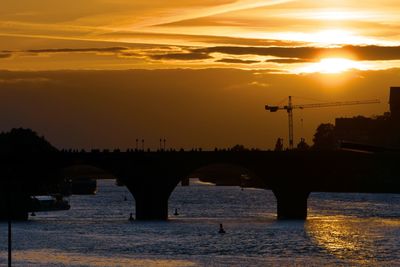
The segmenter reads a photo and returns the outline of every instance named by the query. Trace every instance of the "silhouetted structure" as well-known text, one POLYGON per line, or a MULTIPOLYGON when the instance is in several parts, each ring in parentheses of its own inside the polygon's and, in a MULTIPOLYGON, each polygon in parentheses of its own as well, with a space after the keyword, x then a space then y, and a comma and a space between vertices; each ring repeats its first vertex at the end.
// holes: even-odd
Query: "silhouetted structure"
MULTIPOLYGON (((0 154, 0 168, 7 179, 3 179, 0 189, 0 218, 6 218, 9 206, 15 218, 26 219, 30 209, 30 196, 53 189, 59 185, 61 171, 77 164, 93 166, 101 169, 119 178, 132 194, 135 199, 137 220, 168 220, 168 200, 170 195, 181 180, 203 167, 221 163, 225 166, 238 166, 241 174, 248 173, 254 187, 272 190, 277 200, 277 211, 278 219, 305 219, 307 215, 307 200, 310 192, 343 192, 400 193, 400 169, 398 165, 400 153, 382 152, 371 154, 346 151, 291 151, 281 152, 249 150, 238 151, 228 150, 204 151, 163 151, 159 152, 137 151, 122 152, 118 150, 101 152, 97 150, 90 152, 81 151, 41 153, 0 154)), ((239 178, 236 185, 241 185, 243 179, 239 178)))
POLYGON ((390 94, 389 102, 390 106, 390 112, 386 112, 385 114, 371 118, 360 116, 349 118, 337 118, 335 121, 335 136, 337 140, 343 140, 349 142, 359 143, 376 146, 392 148, 400 148, 400 87, 390 87, 390 94))
POLYGON ((294 105, 292 101, 292 96, 288 96, 288 105, 278 106, 265 105, 265 109, 271 112, 276 112, 279 110, 286 110, 288 114, 289 130, 288 138, 289 140, 289 145, 288 149, 292 150, 293 148, 294 142, 294 138, 293 115, 293 110, 297 109, 312 108, 320 108, 325 107, 342 106, 351 105, 368 104, 379 103, 379 100, 355 101, 340 102, 320 103, 308 104, 294 105))
POLYGON ((390 113, 393 120, 398 121, 400 120, 400 87, 391 87, 390 90, 390 97, 389 101, 390 107, 390 113))
POLYGON ((182 179, 181 182, 181 186, 189 186, 190 185, 190 181, 189 177, 186 177, 182 179))
POLYGON ((276 142, 274 151, 280 152, 278 151, 283 151, 283 140, 282 138, 278 138, 276 142))
POLYGON ((238 144, 234 146, 231 148, 231 151, 244 151, 249 150, 243 145, 238 144))
POLYGON ((398 167, 399 153, 381 153, 369 154, 346 151, 290 151, 278 153, 271 151, 201 151, 175 152, 108 152, 86 153, 63 153, 58 156, 59 163, 67 166, 77 161, 98 167, 108 171, 121 179, 135 198, 137 220, 164 220, 168 218, 168 198, 176 186, 181 180, 202 167, 222 162, 232 166, 239 166, 252 174, 254 187, 271 189, 277 198, 277 211, 279 219, 305 219, 307 215, 307 198, 311 192, 385 192, 400 193, 400 171, 398 167))

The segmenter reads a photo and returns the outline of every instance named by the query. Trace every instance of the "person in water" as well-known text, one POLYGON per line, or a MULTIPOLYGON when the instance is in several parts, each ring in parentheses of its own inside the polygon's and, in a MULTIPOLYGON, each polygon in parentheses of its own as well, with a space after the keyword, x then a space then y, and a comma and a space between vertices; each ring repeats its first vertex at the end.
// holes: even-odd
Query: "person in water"
POLYGON ((129 221, 134 221, 133 215, 134 214, 130 213, 129 221))
POLYGON ((177 216, 179 215, 178 210, 176 207, 175 210, 174 215, 177 216))
POLYGON ((218 233, 223 234, 225 234, 226 233, 224 229, 222 224, 220 224, 220 227, 218 233))

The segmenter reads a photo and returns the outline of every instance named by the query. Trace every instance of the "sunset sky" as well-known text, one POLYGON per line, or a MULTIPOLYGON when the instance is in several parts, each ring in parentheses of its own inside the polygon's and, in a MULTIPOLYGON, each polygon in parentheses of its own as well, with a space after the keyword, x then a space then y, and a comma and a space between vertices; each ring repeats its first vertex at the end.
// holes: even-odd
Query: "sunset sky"
POLYGON ((322 122, 333 122, 335 117, 361 115, 370 116, 386 112, 389 86, 400 86, 400 5, 397 0, 365 1, 338 0, 314 1, 272 0, 268 1, 246 0, 175 0, 167 1, 151 0, 143 1, 121 0, 73 0, 65 1, 43 0, 2 1, 0 10, 0 130, 7 130, 12 127, 30 127, 42 134, 59 147, 133 147, 136 138, 146 138, 148 146, 157 147, 159 137, 167 137, 171 146, 212 148, 216 146, 230 146, 240 143, 250 147, 272 148, 277 137, 283 137, 287 141, 287 119, 285 113, 268 114, 263 110, 264 104, 278 104, 289 95, 297 96, 296 103, 380 99, 382 104, 299 111, 295 116, 295 136, 297 141, 303 135, 310 144, 315 127, 322 122))

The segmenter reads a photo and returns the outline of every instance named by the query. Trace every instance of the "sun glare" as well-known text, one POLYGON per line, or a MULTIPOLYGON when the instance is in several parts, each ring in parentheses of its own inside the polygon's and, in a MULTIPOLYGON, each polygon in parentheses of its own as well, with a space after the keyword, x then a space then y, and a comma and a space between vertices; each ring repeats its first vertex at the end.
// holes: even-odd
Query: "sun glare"
POLYGON ((322 11, 314 12, 308 12, 304 13, 302 17, 314 19, 319 20, 357 20, 368 19, 374 16, 374 14, 363 12, 359 12, 340 10, 320 10, 322 11))
POLYGON ((341 73, 347 71, 351 69, 355 69, 364 70, 368 68, 363 64, 359 62, 348 59, 342 58, 325 58, 320 60, 320 62, 314 63, 311 64, 305 67, 300 68, 295 72, 302 73, 314 73, 316 72, 321 73, 334 74, 341 73))

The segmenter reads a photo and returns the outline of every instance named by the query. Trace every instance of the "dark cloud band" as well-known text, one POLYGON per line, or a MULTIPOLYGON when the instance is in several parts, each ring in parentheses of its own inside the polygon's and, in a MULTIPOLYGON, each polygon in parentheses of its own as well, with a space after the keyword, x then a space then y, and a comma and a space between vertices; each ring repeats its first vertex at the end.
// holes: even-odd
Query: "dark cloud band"
POLYGON ((247 47, 225 46, 220 46, 196 49, 192 52, 212 54, 213 53, 220 53, 230 55, 248 55, 269 56, 273 56, 281 58, 287 58, 312 61, 321 58, 328 57, 349 55, 358 60, 396 60, 400 59, 400 46, 376 46, 372 45, 370 46, 347 46, 330 48, 310 47, 247 47))
POLYGON ((201 52, 195 52, 191 53, 167 53, 163 54, 151 55, 148 57, 154 60, 201 60, 208 59, 212 58, 209 54, 201 52))
POLYGON ((254 60, 246 60, 230 58, 224 58, 222 59, 216 60, 215 62, 227 63, 240 64, 251 64, 260 63, 260 61, 254 60))
POLYGON ((27 50, 24 52, 35 53, 65 53, 94 52, 114 52, 114 53, 123 51, 129 49, 126 47, 106 47, 102 48, 70 48, 50 49, 35 49, 27 50))
POLYGON ((0 51, 0 59, 10 58, 12 55, 12 53, 1 53, 0 51))
POLYGON ((275 59, 268 59, 264 62, 271 63, 287 64, 296 63, 302 63, 315 62, 316 60, 305 59, 291 58, 277 58, 275 59))
MULTIPOLYGON (((93 48, 67 48, 45 49, 34 49, 19 51, 10 51, 6 50, 0 51, 0 59, 10 58, 15 54, 27 54, 31 55, 65 53, 100 53, 113 54, 120 57, 140 57, 144 59, 157 60, 177 60, 182 61, 205 60, 214 58, 214 53, 222 54, 223 58, 217 57, 215 62, 221 63, 242 64, 250 64, 261 63, 261 61, 251 59, 235 58, 233 56, 243 56, 250 55, 254 56, 277 57, 272 59, 266 59, 265 62, 283 64, 314 62, 320 59, 330 57, 344 57, 356 60, 400 60, 400 46, 375 46, 377 45, 361 46, 348 45, 340 47, 330 47, 326 48, 322 47, 297 46, 289 47, 270 46, 266 47, 252 46, 220 46, 196 48, 180 47, 165 47, 161 50, 148 49, 150 47, 125 47, 121 46, 93 48)), ((160 46, 154 46, 151 48, 156 48, 160 46)))

